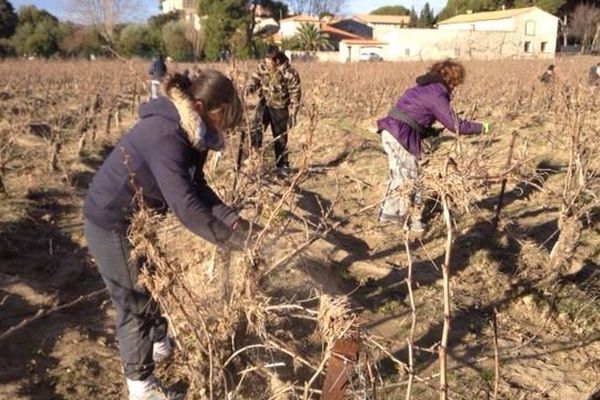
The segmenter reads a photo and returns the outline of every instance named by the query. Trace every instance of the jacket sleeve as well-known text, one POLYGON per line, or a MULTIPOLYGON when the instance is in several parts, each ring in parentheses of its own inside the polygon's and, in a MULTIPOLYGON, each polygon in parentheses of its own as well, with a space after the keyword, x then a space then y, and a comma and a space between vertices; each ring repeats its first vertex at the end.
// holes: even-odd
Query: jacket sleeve
POLYGON ((260 63, 251 75, 248 81, 245 86, 245 90, 248 91, 253 92, 260 88, 261 82, 261 66, 260 63))
POLYGON ((438 96, 431 104, 431 110, 436 120, 440 122, 444 127, 452 132, 460 134, 476 134, 482 132, 483 125, 480 123, 468 121, 460 119, 450 106, 450 102, 445 96, 438 96))
POLYGON ((301 102, 301 84, 300 77, 298 73, 295 69, 291 69, 290 73, 287 76, 287 82, 286 82, 290 99, 290 108, 293 114, 299 110, 301 102))
POLYGON ((210 202, 215 200, 210 198, 211 194, 217 197, 212 190, 206 191, 207 186, 205 181, 203 188, 197 188, 192 181, 189 169, 189 163, 184 159, 187 151, 186 144, 181 141, 174 135, 160 135, 154 140, 150 139, 144 142, 141 149, 145 161, 148 165, 168 205, 183 225, 199 236, 210 242, 217 244, 224 242, 232 235, 232 229, 220 219, 215 216, 206 200, 210 202), (206 195, 207 199, 202 198, 206 195))
POLYGON ((239 219, 238 213, 230 207, 224 204, 220 197, 219 197, 207 183, 203 170, 204 163, 207 156, 208 151, 205 151, 200 154, 200 159, 194 170, 193 182, 195 186, 197 194, 210 209, 213 215, 230 227, 239 219))

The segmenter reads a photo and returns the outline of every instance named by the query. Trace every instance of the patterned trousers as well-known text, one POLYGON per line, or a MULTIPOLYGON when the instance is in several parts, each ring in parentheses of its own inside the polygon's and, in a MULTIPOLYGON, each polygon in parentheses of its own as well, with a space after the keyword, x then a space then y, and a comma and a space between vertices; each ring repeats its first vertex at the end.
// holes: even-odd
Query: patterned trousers
POLYGON ((387 154, 388 158, 389 172, 390 176, 385 199, 382 204, 380 216, 380 221, 392 221, 399 222, 406 219, 413 206, 412 221, 420 221, 422 212, 422 202, 419 184, 419 164, 417 158, 402 147, 398 141, 387 131, 383 130, 381 134, 383 148, 387 154))
POLYGON ((152 100, 157 99, 161 92, 160 85, 161 87, 161 81, 157 80, 151 80, 151 98, 152 100))

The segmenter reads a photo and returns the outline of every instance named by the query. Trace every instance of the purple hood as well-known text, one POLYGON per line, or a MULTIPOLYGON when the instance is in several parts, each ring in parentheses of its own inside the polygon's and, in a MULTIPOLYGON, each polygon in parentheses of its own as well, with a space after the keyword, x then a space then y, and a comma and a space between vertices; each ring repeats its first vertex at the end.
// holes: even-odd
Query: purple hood
MULTIPOLYGON (((417 78, 417 86, 407 89, 397 101, 394 106, 411 116, 417 122, 425 127, 431 126, 435 120, 439 121, 445 128, 455 133, 464 134, 482 133, 482 124, 459 119, 450 106, 451 92, 438 74, 429 74, 417 78)), ((421 150, 421 136, 405 123, 391 117, 385 117, 377 121, 378 129, 390 132, 406 150, 418 158, 421 150)))

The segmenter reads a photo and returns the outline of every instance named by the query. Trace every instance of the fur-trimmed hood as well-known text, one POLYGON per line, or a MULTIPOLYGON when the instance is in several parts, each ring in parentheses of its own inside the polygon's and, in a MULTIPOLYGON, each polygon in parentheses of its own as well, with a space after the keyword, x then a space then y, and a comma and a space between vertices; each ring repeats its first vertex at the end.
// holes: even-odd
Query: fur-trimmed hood
POLYGON ((200 116, 195 110, 193 102, 177 88, 174 87, 168 90, 164 90, 165 96, 149 102, 142 104, 139 111, 139 118, 145 118, 154 115, 160 115, 176 122, 180 125, 188 140, 191 146, 197 150, 204 150, 208 148, 215 150, 220 150, 223 146, 225 142, 224 137, 220 132, 207 131, 200 116))

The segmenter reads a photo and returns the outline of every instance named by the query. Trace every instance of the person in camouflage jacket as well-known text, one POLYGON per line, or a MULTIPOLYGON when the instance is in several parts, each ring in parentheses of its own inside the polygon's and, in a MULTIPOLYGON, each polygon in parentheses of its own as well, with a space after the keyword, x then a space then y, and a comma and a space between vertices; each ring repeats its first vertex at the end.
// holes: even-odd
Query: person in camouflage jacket
POLYGON ((254 122, 258 127, 252 130, 252 146, 259 149, 262 145, 263 133, 270 124, 274 140, 274 146, 276 165, 279 172, 285 174, 289 173, 289 165, 287 148, 287 132, 295 124, 301 101, 301 86, 299 74, 290 64, 287 56, 276 48, 270 48, 264 59, 257 67, 246 86, 245 91, 248 94, 258 91, 260 100, 254 122))

